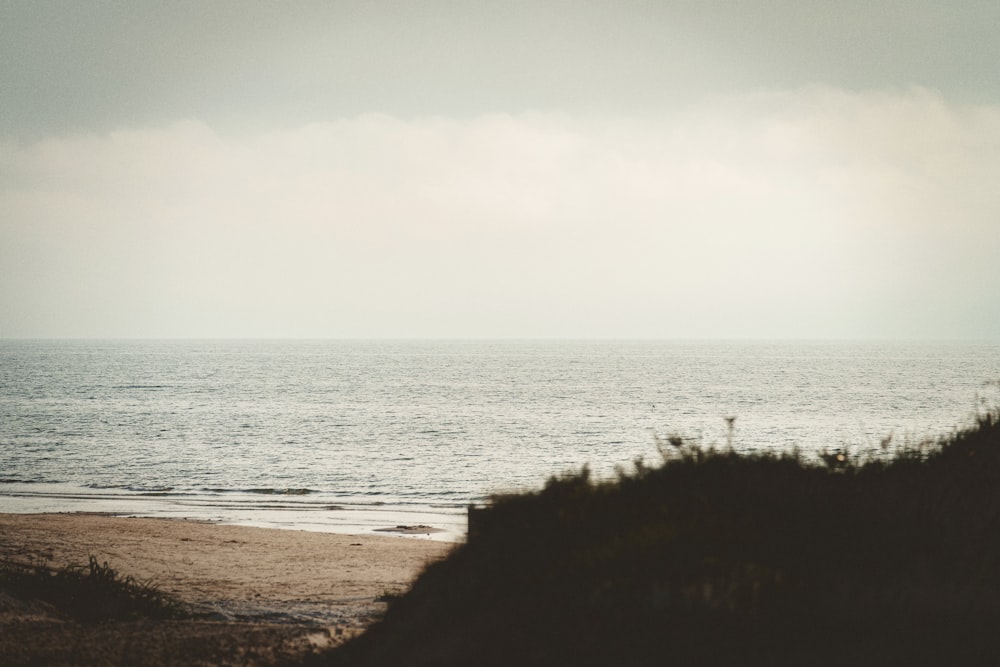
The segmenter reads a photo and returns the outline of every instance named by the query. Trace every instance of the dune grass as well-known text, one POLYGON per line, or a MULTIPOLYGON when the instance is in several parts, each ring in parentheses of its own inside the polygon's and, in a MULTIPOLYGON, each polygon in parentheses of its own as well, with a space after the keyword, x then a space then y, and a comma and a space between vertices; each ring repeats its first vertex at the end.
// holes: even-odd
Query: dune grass
POLYGON ((9 562, 0 563, 0 590, 19 598, 47 602, 59 611, 80 622, 91 623, 140 618, 163 619, 185 618, 189 616, 183 604, 173 597, 159 590, 151 583, 138 581, 130 576, 122 576, 105 562, 100 564, 95 556, 90 556, 88 566, 74 566, 53 570, 42 564, 31 565, 9 562))
POLYGON ((637 465, 614 480, 594 481, 587 470, 553 479, 538 492, 499 496, 475 514, 469 540, 444 561, 431 565, 407 594, 394 601, 381 623, 326 658, 331 664, 370 665, 663 665, 887 665, 992 664, 1000 653, 1000 469, 1000 417, 993 411, 978 416, 972 426, 941 440, 862 461, 839 451, 809 462, 796 453, 744 455, 694 446, 677 437, 662 442, 663 465, 637 465))

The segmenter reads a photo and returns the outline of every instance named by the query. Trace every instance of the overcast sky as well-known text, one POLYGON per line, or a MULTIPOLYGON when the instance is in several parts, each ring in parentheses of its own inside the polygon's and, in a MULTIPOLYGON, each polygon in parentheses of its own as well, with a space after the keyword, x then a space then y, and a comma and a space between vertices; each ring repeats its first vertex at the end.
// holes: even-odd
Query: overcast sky
POLYGON ((111 2, 6 0, 0 4, 0 337, 301 337, 1000 338, 1000 3, 900 1, 480 2, 111 2))

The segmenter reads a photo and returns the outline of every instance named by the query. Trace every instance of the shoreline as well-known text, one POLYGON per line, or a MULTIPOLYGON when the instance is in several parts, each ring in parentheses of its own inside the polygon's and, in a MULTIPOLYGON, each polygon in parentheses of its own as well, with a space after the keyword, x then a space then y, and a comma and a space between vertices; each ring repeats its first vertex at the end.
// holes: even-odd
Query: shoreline
POLYGON ((55 568, 85 564, 90 556, 139 581, 152 583, 213 620, 231 622, 307 624, 327 628, 338 636, 360 632, 385 609, 378 597, 407 588, 427 564, 443 557, 454 547, 453 543, 401 536, 323 532, 234 525, 196 519, 127 517, 100 513, 34 514, 0 513, 0 559, 55 568))
POLYGON ((75 513, 201 521, 218 524, 353 535, 374 535, 393 531, 397 526, 428 526, 429 530, 419 534, 438 541, 456 543, 464 540, 467 526, 466 502, 448 506, 375 502, 360 502, 356 499, 318 495, 307 499, 296 496, 233 492, 222 494, 183 492, 138 492, 119 489, 94 489, 63 483, 7 481, 0 483, 0 513, 37 515, 75 513))

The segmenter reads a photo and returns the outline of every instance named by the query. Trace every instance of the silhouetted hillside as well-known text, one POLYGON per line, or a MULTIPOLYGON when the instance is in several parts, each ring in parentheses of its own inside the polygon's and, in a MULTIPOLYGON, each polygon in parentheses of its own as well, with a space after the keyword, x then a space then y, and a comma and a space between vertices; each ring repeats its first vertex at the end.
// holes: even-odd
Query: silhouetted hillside
POLYGON ((393 603, 383 621, 326 659, 333 665, 789 665, 994 664, 1000 653, 1000 422, 992 413, 978 418, 974 426, 932 446, 901 451, 890 460, 859 463, 832 454, 814 466, 795 456, 747 456, 694 449, 678 441, 662 467, 642 467, 611 482, 593 482, 586 473, 552 480, 538 493, 497 497, 489 507, 477 513, 469 542, 426 570, 407 594, 393 603))

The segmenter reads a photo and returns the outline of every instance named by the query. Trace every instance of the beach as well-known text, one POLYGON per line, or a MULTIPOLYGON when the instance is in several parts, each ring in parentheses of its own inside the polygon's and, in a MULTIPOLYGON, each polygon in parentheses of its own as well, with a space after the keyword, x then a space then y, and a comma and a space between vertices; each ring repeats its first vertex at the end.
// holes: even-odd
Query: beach
POLYGON ((403 591, 428 563, 444 556, 454 545, 417 535, 401 536, 350 535, 227 525, 187 520, 136 518, 94 514, 0 514, 0 559, 59 568, 69 565, 86 565, 90 556, 137 580, 153 583, 163 592, 176 596, 198 613, 197 621, 140 621, 92 627, 78 626, 43 608, 5 598, 0 605, 0 663, 28 664, 32 651, 41 651, 44 664, 69 664, 85 655, 92 664, 118 664, 140 660, 128 651, 141 653, 145 664, 218 663, 221 655, 244 664, 267 664, 340 642, 366 628, 385 608, 377 598, 403 591), (185 642, 194 642, 189 653, 183 653, 185 642), (62 636, 62 646, 50 640, 62 636))

